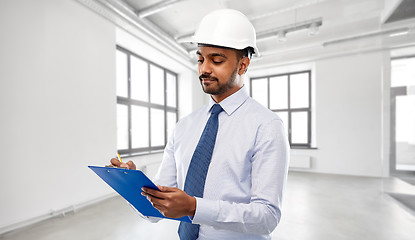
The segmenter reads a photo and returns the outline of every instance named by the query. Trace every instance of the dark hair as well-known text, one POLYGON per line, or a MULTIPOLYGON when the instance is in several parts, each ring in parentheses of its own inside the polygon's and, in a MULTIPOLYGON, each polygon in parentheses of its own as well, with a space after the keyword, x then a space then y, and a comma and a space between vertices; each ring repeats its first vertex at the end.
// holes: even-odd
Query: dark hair
POLYGON ((201 47, 213 47, 227 49, 233 50, 236 52, 237 58, 238 61, 244 57, 246 57, 251 58, 253 53, 254 53, 254 49, 252 47, 248 47, 246 48, 241 50, 228 47, 221 46, 208 44, 198 43, 198 46, 201 47))
POLYGON ((237 59, 239 60, 243 58, 244 57, 246 57, 251 58, 253 53, 254 53, 254 51, 252 47, 247 47, 247 48, 240 50, 235 49, 237 50, 235 50, 237 54, 237 59))

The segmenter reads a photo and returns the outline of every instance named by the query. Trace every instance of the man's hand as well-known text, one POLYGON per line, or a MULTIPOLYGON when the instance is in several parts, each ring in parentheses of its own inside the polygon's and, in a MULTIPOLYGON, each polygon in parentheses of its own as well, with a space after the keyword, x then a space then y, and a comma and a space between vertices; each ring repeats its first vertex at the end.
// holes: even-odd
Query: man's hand
POLYGON ((160 191, 144 187, 143 189, 142 195, 147 197, 154 207, 160 211, 165 217, 172 218, 179 218, 185 216, 189 216, 193 217, 195 213, 196 207, 196 199, 190 196, 183 191, 177 188, 161 186, 157 186, 160 190, 160 191))
POLYGON ((129 169, 136 170, 136 165, 131 161, 126 162, 128 163, 121 163, 118 159, 114 158, 113 157, 110 161, 111 165, 113 166, 125 168, 129 169))

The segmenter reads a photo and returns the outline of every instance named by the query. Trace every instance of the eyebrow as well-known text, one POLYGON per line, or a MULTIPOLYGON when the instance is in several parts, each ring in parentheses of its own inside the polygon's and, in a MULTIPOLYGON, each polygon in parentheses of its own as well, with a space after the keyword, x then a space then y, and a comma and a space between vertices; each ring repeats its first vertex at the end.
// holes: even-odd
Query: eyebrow
MULTIPOLYGON (((220 53, 212 53, 207 56, 212 57, 222 57, 226 59, 227 59, 229 58, 225 55, 220 53)), ((201 52, 199 51, 197 51, 196 54, 200 56, 202 56, 201 52)))

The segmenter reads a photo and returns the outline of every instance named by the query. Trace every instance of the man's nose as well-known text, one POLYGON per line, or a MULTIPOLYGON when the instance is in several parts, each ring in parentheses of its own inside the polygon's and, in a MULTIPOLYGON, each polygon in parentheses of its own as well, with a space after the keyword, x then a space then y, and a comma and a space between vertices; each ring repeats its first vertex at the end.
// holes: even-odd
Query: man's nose
POLYGON ((212 73, 212 69, 210 64, 206 61, 205 61, 200 64, 199 65, 199 74, 204 74, 208 75, 212 73))

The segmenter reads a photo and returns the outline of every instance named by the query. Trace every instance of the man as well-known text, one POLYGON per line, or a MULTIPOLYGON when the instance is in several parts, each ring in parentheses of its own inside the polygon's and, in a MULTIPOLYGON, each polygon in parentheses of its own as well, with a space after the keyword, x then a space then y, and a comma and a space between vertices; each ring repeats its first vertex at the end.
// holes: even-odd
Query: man
MULTIPOLYGON (((258 54, 255 31, 248 19, 240 12, 229 9, 221 9, 206 15, 195 34, 194 39, 198 46, 198 72, 203 91, 211 96, 210 103, 179 121, 165 149, 163 159, 155 181, 159 185, 160 191, 144 188, 143 193, 164 216, 174 218, 189 216, 192 220, 192 224, 182 222, 179 228, 180 239, 271 239, 270 235, 281 219, 281 202, 287 174, 289 147, 281 119, 274 113, 264 107, 248 96, 242 76, 247 71, 252 53, 258 54)), ((121 164, 117 159, 112 159, 111 164, 136 169, 133 162, 121 164)))

